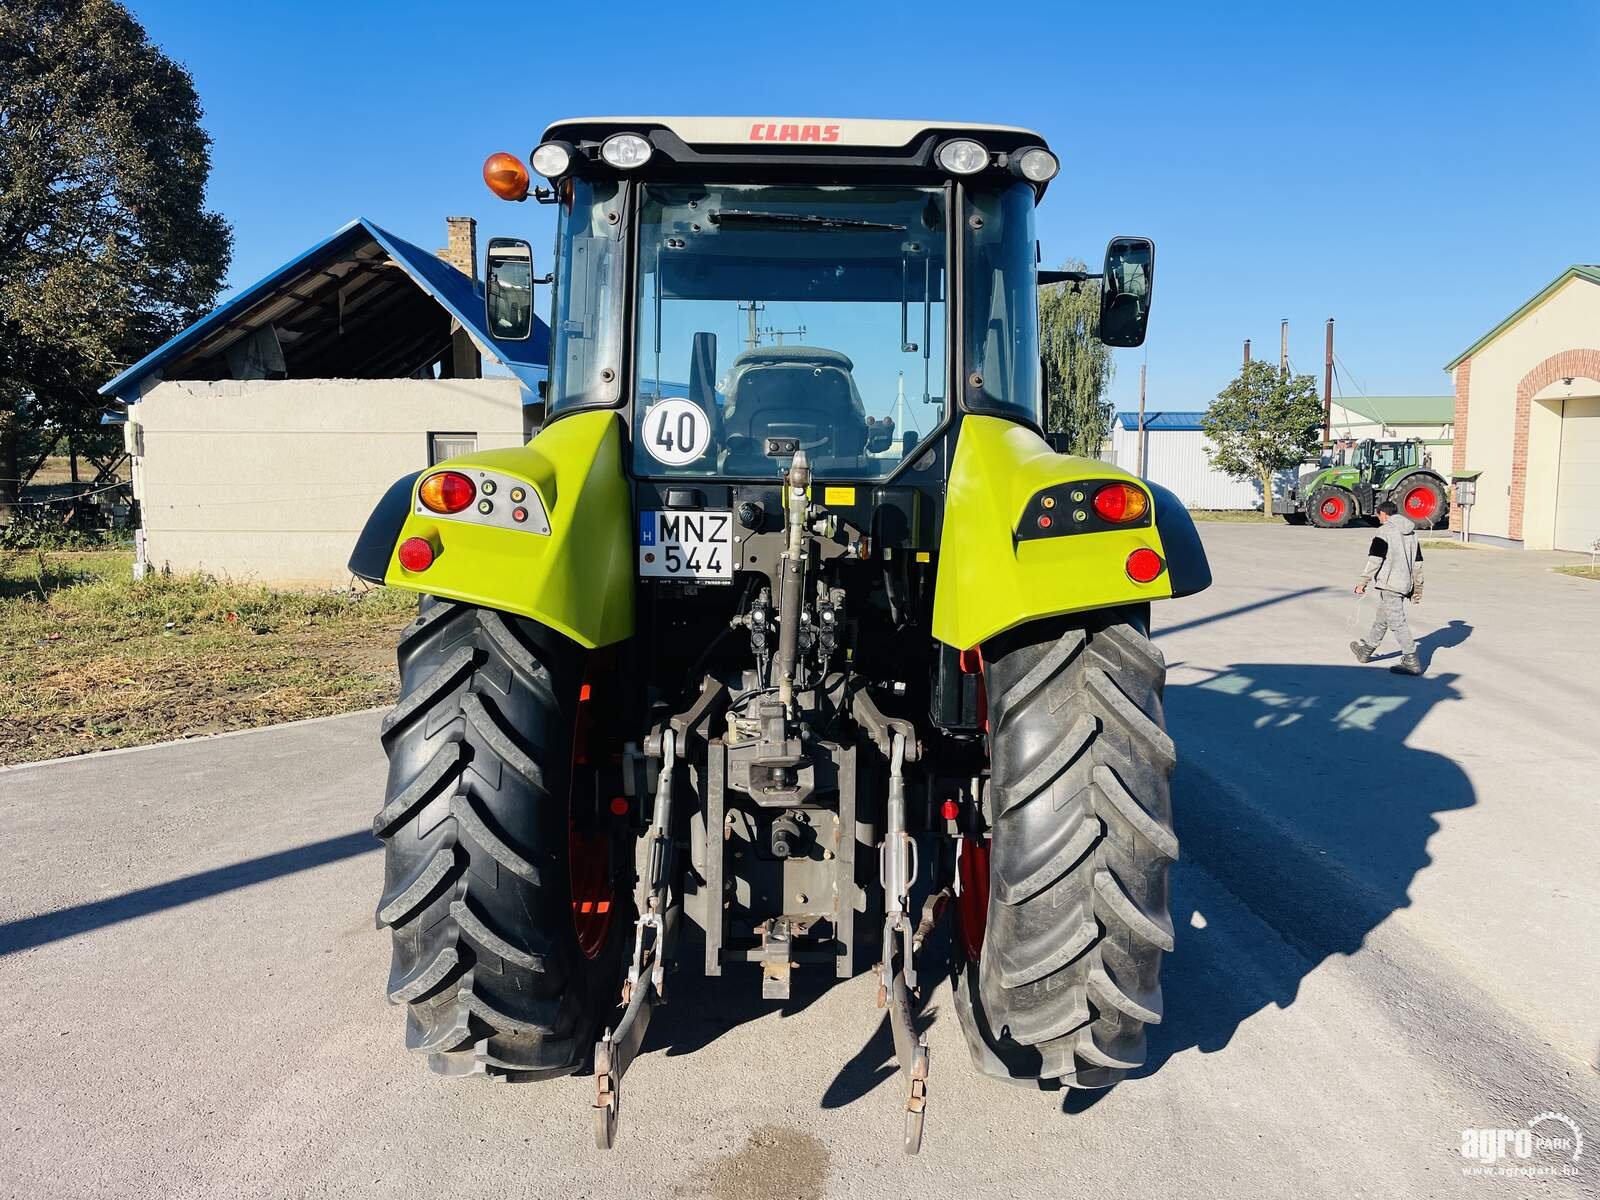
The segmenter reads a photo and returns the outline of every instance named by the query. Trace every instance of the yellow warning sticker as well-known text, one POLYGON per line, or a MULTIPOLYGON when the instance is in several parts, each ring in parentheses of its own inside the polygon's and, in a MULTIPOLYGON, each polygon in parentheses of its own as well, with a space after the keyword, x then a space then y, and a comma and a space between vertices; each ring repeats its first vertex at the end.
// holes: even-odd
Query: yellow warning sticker
POLYGON ((856 490, 854 487, 843 487, 829 486, 824 489, 824 505, 848 507, 854 507, 856 490))
POLYGON ((930 552, 922 551, 918 551, 915 556, 918 563, 927 563, 931 562, 931 556, 930 552))

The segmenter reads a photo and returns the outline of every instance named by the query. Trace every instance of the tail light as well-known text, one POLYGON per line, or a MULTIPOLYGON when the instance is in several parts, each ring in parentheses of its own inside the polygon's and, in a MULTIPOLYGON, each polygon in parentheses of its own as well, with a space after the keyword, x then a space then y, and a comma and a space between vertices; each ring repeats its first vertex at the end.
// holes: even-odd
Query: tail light
POLYGON ((1129 578, 1138 583, 1145 584, 1152 582, 1163 572, 1165 565, 1159 554, 1148 548, 1141 548, 1133 551, 1127 558, 1125 568, 1129 578))
POLYGON ((449 514, 460 512, 472 504, 477 491, 471 479, 465 475, 455 471, 442 471, 429 476, 423 480, 419 488, 418 498, 425 507, 436 513, 449 514))
POLYGON ((1143 517, 1148 509, 1148 497, 1142 489, 1126 483, 1112 483, 1100 488, 1093 497, 1093 508, 1106 521, 1119 524, 1133 521, 1143 517))
POLYGON ((410 572, 420 572, 428 569, 433 563, 435 556, 435 548, 427 539, 420 537, 412 537, 402 543, 398 551, 398 559, 402 568, 410 572))

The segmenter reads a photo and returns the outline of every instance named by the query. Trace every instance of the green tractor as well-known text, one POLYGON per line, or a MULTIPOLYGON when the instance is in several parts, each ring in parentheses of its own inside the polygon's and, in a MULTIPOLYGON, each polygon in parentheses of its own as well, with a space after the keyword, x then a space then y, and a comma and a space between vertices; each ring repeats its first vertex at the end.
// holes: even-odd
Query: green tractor
POLYGON ((1420 529, 1426 530, 1448 522, 1448 489, 1445 479, 1431 467, 1421 439, 1385 440, 1366 439, 1338 450, 1335 463, 1305 472, 1286 496, 1273 500, 1273 511, 1293 524, 1309 523, 1321 528, 1342 528, 1358 517, 1374 517, 1378 504, 1389 500, 1420 529))
MULTIPOLYGON (((1144 1063, 1146 1026, 1161 1019, 1160 960, 1173 944, 1167 869, 1177 854, 1168 795, 1175 750, 1163 726, 1164 659, 1150 639, 1152 604, 1209 586, 1208 562, 1191 520, 1174 496, 1104 462, 1058 454, 1043 429, 1036 289, 1091 276, 1038 270, 1034 211, 1058 165, 1040 136, 1022 129, 889 121, 633 118, 558 122, 530 157, 546 188, 513 156, 492 155, 484 176, 497 195, 555 206, 555 270, 539 279, 526 241, 493 239, 484 286, 490 328, 503 340, 529 336, 534 286, 553 285, 547 421, 526 446, 463 455, 397 481, 374 510, 350 562, 357 575, 423 596, 398 648, 402 697, 381 728, 390 770, 375 830, 387 853, 377 921, 393 933, 388 998, 405 1009, 405 1043, 441 1074, 536 1079, 593 1069, 596 1142, 614 1144, 622 1086, 652 1013, 673 996, 668 968, 723 977, 775 1001, 870 970, 889 1016, 902 1080, 904 1149, 920 1146, 929 1076, 919 1005, 948 972, 957 1016, 977 1066, 1000 1079, 1101 1088, 1144 1063)), ((1104 261, 1100 338, 1113 347, 1144 342, 1154 263, 1150 241, 1114 238, 1104 261)))

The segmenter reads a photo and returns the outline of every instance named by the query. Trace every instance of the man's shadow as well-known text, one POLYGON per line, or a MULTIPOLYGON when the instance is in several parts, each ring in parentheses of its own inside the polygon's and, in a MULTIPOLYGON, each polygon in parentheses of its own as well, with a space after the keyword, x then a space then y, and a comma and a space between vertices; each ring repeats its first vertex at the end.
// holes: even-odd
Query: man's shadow
MULTIPOLYGON (((1453 619, 1446 625, 1429 633, 1416 638, 1419 659, 1425 672, 1431 668, 1434 654, 1441 650, 1453 648, 1462 644, 1473 634, 1474 627, 1463 620, 1453 619)), ((1374 663, 1400 658, 1400 652, 1394 645, 1391 637, 1373 658, 1374 663)))
MULTIPOLYGON (((1240 665, 1167 689, 1167 723, 1180 751, 1172 802, 1183 862, 1174 874, 1173 921, 1179 936, 1163 970, 1165 1020, 1150 1031, 1147 1076, 1174 1054, 1193 1047, 1207 1053, 1225 1048, 1242 1022, 1270 1005, 1285 1008, 1296 1000, 1301 981, 1327 957, 1358 952, 1370 931, 1408 904, 1411 881, 1431 860, 1426 845, 1439 827, 1436 814, 1473 806, 1476 794, 1462 769, 1447 756, 1406 746, 1407 739, 1434 705, 1459 698, 1453 674, 1406 677, 1368 666, 1240 665)), ((1429 652, 1465 641, 1472 627, 1458 621, 1426 637, 1429 652)))

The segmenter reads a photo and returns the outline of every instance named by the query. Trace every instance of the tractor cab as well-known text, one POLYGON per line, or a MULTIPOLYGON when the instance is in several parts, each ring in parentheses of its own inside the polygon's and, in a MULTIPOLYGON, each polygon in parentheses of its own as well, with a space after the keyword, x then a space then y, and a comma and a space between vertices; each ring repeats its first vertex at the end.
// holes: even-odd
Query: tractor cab
POLYGON ((1364 439, 1357 444, 1350 464, 1356 468, 1357 476, 1352 488, 1356 494, 1360 511, 1369 514, 1374 511, 1377 503, 1387 496, 1387 484, 1406 468, 1415 468, 1420 464, 1421 444, 1419 440, 1386 440, 1364 439))
POLYGON ((1382 480, 1400 468, 1419 465, 1420 442, 1414 439, 1408 440, 1381 441, 1372 439, 1366 439, 1357 444, 1352 465, 1357 466, 1364 478, 1382 480))

